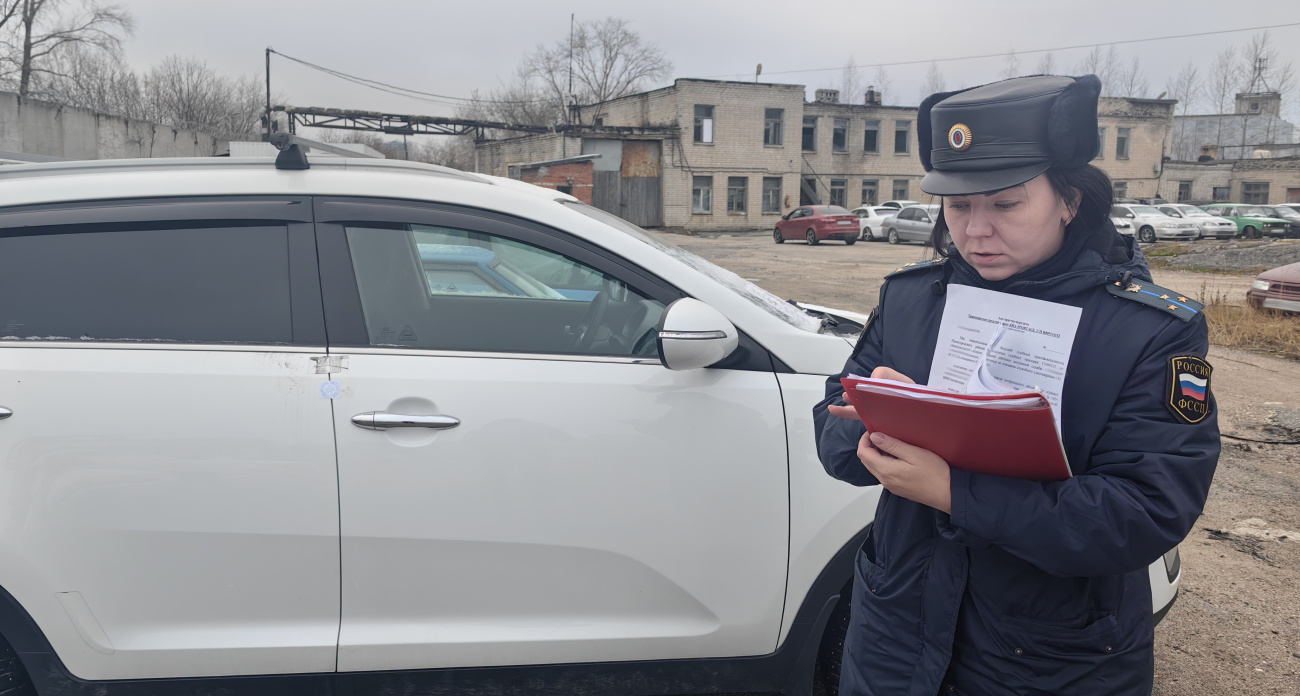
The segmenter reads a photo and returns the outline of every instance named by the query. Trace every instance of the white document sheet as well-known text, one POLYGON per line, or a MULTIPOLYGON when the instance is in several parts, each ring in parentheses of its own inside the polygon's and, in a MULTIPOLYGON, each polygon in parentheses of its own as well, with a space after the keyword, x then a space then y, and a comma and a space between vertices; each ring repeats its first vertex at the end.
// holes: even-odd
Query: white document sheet
POLYGON ((1039 390, 1051 405, 1059 430, 1061 418, 1061 399, 1065 374, 1081 315, 1080 308, 966 286, 952 284, 946 288, 947 298, 931 368, 929 386, 959 393, 1039 390))

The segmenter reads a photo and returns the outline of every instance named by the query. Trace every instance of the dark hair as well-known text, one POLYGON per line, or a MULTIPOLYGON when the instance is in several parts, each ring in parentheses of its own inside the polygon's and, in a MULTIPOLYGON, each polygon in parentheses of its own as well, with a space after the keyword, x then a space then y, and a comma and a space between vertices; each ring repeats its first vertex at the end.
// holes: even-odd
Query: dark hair
MULTIPOLYGON (((1076 168, 1064 169, 1049 168, 1045 174, 1054 192, 1064 200, 1069 201, 1078 193, 1079 198, 1075 217, 1066 225, 1065 235, 1083 234, 1090 237, 1086 246, 1105 254, 1111 248, 1117 234, 1110 217, 1114 200, 1112 183, 1107 174, 1091 164, 1076 168)), ((930 244, 940 256, 947 256, 948 228, 942 204, 931 235, 930 244)))

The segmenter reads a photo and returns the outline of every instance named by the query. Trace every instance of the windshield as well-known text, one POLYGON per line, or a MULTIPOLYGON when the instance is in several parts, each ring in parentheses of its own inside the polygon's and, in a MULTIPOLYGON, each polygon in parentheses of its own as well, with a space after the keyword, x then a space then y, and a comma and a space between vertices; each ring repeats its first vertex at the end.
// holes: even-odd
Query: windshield
POLYGON ((821 329, 821 319, 810 315, 753 283, 690 252, 660 239, 641 228, 598 208, 576 201, 560 199, 560 203, 566 204, 576 211, 619 230, 640 241, 672 257, 730 289, 757 306, 797 328, 816 333, 821 329))
POLYGON ((1131 206, 1131 210, 1135 213, 1141 215, 1147 215, 1164 216, 1164 213, 1153 207, 1147 206, 1131 206))
POLYGON ((1262 208, 1254 207, 1249 208, 1241 208, 1237 210, 1237 215, 1243 217, 1269 217, 1262 208))

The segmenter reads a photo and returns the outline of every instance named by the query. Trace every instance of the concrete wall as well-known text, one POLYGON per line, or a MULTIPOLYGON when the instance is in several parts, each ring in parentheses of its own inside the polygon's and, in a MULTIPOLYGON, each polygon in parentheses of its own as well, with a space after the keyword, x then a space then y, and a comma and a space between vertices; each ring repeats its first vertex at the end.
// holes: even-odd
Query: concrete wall
POLYGON ((475 147, 476 172, 505 177, 509 175, 508 167, 514 165, 555 160, 578 155, 582 153, 582 142, 580 138, 567 137, 561 134, 549 133, 540 135, 519 137, 479 144, 475 147))
POLYGON ((1227 202, 1243 202, 1242 183, 1269 183, 1268 204, 1277 204, 1300 201, 1300 157, 1200 162, 1170 162, 1166 166, 1159 194, 1167 199, 1175 201, 1180 181, 1192 181, 1192 199, 1197 202, 1212 200, 1214 187, 1226 187, 1230 190, 1227 202))
POLYGON ((21 99, 16 94, 0 92, 0 150, 74 159, 103 159, 169 157, 202 157, 223 154, 224 143, 207 134, 97 113, 83 109, 21 99))

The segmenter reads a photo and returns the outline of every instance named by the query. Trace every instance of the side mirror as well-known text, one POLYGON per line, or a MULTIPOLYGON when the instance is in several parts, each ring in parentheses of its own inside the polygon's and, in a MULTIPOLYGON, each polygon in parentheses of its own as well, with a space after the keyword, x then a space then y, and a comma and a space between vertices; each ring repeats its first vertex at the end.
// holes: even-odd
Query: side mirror
POLYGON ((1131 213, 1127 213, 1123 216, 1126 218, 1135 218, 1135 214, 1131 213))
POLYGON ((790 216, 790 213, 788 213, 781 216, 782 221, 783 220, 788 220, 790 216))
POLYGON ((666 308, 659 324, 657 343, 662 362, 668 369, 679 371, 696 369, 717 363, 735 350, 738 344, 738 331, 730 321, 718 311, 703 302, 690 298, 680 298, 666 308))
POLYGON ((926 223, 930 223, 933 221, 927 216, 921 218, 921 221, 926 223))

